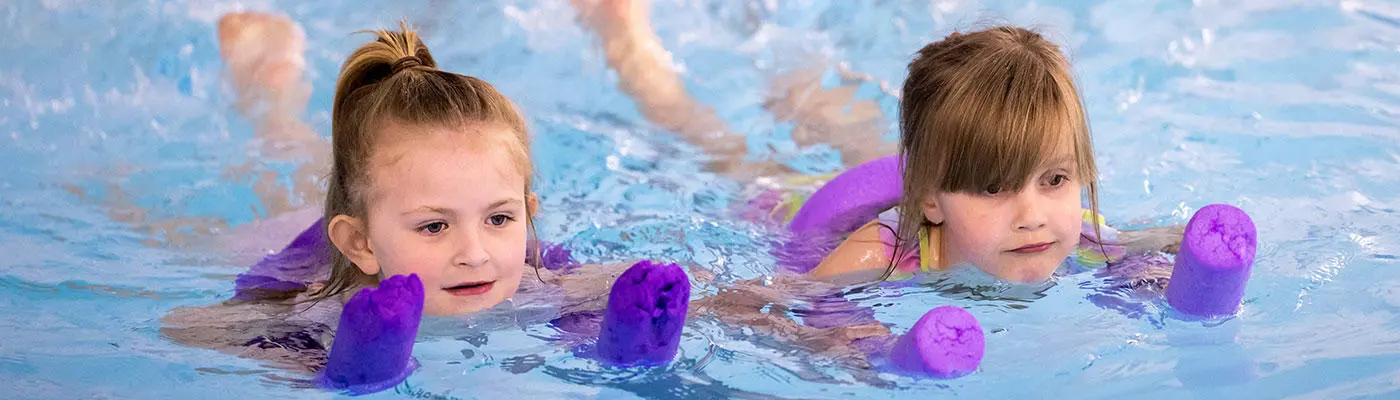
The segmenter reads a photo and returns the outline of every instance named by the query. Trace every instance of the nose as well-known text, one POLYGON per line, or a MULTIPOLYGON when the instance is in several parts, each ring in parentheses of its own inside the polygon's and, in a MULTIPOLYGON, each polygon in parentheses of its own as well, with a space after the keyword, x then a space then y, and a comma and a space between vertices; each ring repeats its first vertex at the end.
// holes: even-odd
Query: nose
POLYGON ((1046 226, 1047 221, 1045 199, 1033 188, 1027 190, 1023 190, 1016 195, 1016 215, 1014 221, 1015 229, 1019 231, 1036 231, 1046 226))
POLYGON ((485 265, 491 258, 485 247, 480 233, 474 230, 468 229, 460 231, 462 237, 459 243, 459 248, 454 260, 454 265, 471 268, 478 267, 485 265))

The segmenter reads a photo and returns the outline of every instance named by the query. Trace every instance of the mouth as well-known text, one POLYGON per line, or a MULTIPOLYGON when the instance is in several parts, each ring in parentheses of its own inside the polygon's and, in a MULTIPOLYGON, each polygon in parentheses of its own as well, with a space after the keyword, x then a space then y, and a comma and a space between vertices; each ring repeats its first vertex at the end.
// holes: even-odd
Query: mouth
POLYGON ((1044 242, 1023 246, 1009 251, 1018 254, 1035 254, 1043 252, 1049 249, 1055 242, 1044 242))
POLYGON ((470 296, 483 294, 489 292, 494 285, 495 281, 486 281, 482 282, 470 282, 444 288, 442 289, 455 296, 470 296))

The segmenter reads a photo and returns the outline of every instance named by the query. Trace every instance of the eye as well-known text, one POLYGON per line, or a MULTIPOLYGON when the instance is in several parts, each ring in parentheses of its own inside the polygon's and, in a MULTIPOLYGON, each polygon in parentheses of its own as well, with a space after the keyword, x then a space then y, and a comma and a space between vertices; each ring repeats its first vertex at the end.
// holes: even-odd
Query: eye
POLYGON ((488 218, 488 224, 495 226, 502 226, 515 219, 510 216, 503 214, 496 214, 488 218))
POLYGON ((439 222, 432 222, 424 225, 418 228, 419 232, 426 232, 430 234, 436 234, 440 233, 448 228, 448 223, 437 221, 439 222))
POLYGON ((1049 178, 1048 182, 1049 186, 1055 187, 1063 184, 1069 180, 1069 176, 1064 174, 1056 174, 1049 178))
POLYGON ((993 184, 988 186, 984 189, 983 193, 987 195, 995 195, 999 194, 1002 190, 1000 186, 996 184, 993 184))

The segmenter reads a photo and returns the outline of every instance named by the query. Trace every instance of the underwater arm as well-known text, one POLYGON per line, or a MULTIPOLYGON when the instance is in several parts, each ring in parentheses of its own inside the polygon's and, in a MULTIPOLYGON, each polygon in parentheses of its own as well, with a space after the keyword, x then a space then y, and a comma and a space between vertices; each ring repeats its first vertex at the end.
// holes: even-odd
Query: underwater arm
POLYGON ((311 373, 321 368, 325 361, 326 352, 320 343, 329 330, 325 325, 308 321, 288 321, 286 315, 292 312, 293 307, 286 302, 268 303, 243 303, 226 302, 212 305, 179 307, 160 319, 162 336, 184 346, 208 349, 261 361, 279 369, 303 373, 311 373))
MULTIPOLYGON (((583 267, 588 271, 562 277, 559 282, 571 296, 595 297, 599 292, 608 292, 601 323, 591 327, 587 317, 555 320, 557 326, 567 331, 597 336, 597 351, 593 356, 612 366, 665 365, 674 357, 687 314, 709 315, 728 325, 752 329, 760 335, 800 346, 822 356, 839 360, 852 368, 858 379, 876 381, 873 359, 889 356, 898 367, 909 373, 940 378, 952 378, 971 372, 980 361, 983 347, 981 328, 974 317, 957 307, 938 307, 928 313, 905 335, 896 336, 881 322, 873 318, 873 311, 840 298, 841 287, 830 283, 787 274, 740 281, 719 289, 718 293, 690 301, 690 280, 676 264, 663 264, 641 261, 630 266, 619 276, 614 273, 622 264, 583 267), (790 310, 791 301, 804 298, 814 305, 807 311, 790 310), (955 326, 958 333, 951 338, 946 330, 955 326), (805 323, 798 320, 793 311, 807 319, 805 323)), ((712 282, 712 272, 699 267, 690 269, 697 282, 712 282)))
POLYGON ((1118 232, 1118 240, 1127 250, 1127 254, 1138 254, 1158 251, 1175 255, 1181 245, 1183 233, 1187 225, 1172 225, 1174 226, 1156 227, 1134 230, 1124 230, 1118 232))
POLYGON ((943 379, 954 378, 973 372, 981 360, 985 345, 981 325, 970 313, 956 306, 936 307, 925 313, 905 334, 897 335, 875 316, 874 310, 845 299, 840 286, 795 275, 780 275, 757 280, 742 281, 721 290, 719 294, 698 300, 695 308, 728 324, 749 327, 766 336, 807 348, 819 355, 842 361, 861 380, 876 380, 880 378, 864 374, 884 362, 891 362, 902 374, 943 379), (793 299, 803 299, 802 309, 792 309, 789 305, 793 299))

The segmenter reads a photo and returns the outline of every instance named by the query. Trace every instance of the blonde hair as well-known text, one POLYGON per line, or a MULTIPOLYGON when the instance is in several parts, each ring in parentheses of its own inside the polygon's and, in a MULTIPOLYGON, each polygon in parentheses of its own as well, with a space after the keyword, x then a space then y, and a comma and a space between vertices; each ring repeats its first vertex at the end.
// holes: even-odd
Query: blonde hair
POLYGON ((1086 114, 1067 61, 1056 46, 1033 31, 1009 25, 965 34, 954 33, 921 49, 911 62, 900 105, 900 149, 903 185, 897 240, 902 244, 917 243, 918 231, 934 224, 921 213, 925 198, 935 192, 977 193, 990 189, 1020 191, 1051 150, 1068 143, 1073 147, 1079 177, 1087 188, 1093 218, 1098 218, 1097 175, 1086 114))
MULTIPOLYGON (((532 166, 528 149, 528 134, 524 118, 512 102, 490 84, 477 78, 440 70, 428 49, 406 23, 400 23, 400 31, 379 30, 358 32, 376 34, 376 40, 360 47, 349 56, 342 67, 336 87, 332 113, 333 158, 324 215, 327 222, 339 214, 363 219, 366 215, 369 189, 371 183, 369 167, 377 137, 375 133, 387 123, 436 126, 453 128, 475 124, 498 124, 508 128, 513 134, 502 148, 525 178, 523 191, 527 199, 531 196, 532 166)), ((322 298, 342 293, 364 280, 375 277, 362 273, 336 246, 330 246, 333 263, 330 280, 314 297, 322 298)), ((534 233, 532 218, 535 210, 527 209, 526 221, 531 238, 534 233)))

